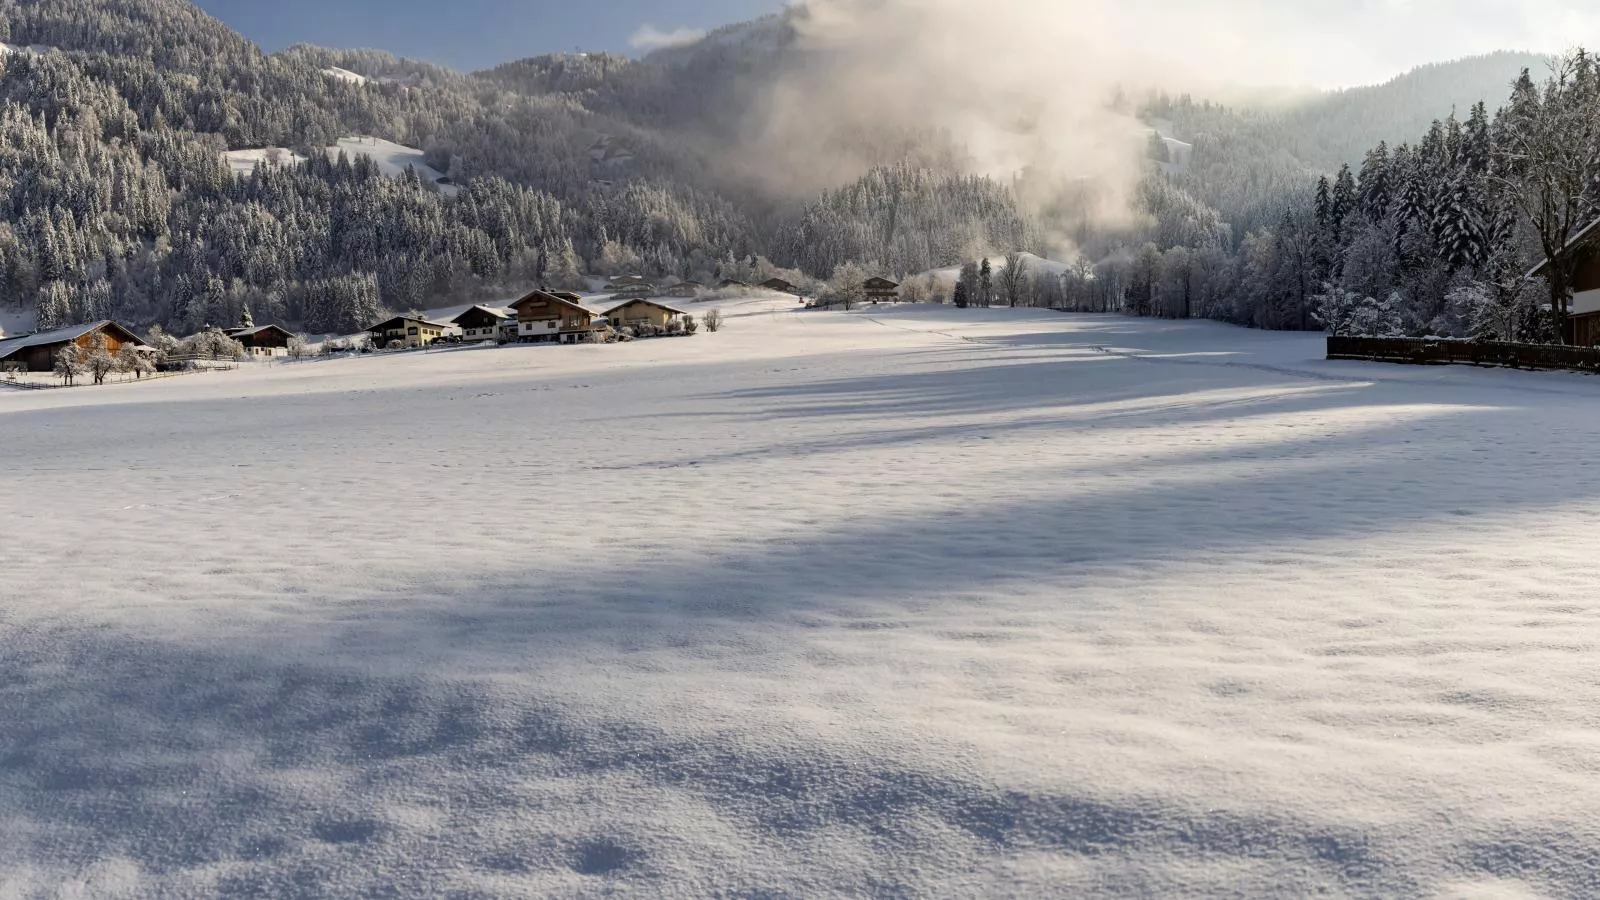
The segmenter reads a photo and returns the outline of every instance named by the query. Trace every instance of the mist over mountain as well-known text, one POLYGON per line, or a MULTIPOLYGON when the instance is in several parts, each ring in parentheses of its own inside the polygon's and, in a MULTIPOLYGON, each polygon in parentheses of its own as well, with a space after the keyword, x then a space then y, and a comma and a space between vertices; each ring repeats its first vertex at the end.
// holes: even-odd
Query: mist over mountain
POLYGON ((1543 58, 1507 53, 1430 66, 1384 84, 1286 102, 1208 103, 1206 94, 1171 90, 1188 66, 1151 74, 1096 54, 1045 54, 1059 30, 1044 23, 1004 65, 950 66, 957 34, 991 26, 956 4, 814 2, 635 59, 611 54, 548 54, 468 74, 378 51, 297 46, 270 56, 185 0, 41 0, 0 5, 0 34, 17 49, 0 60, 0 273, 8 303, 38 309, 41 325, 111 317, 190 328, 252 314, 315 330, 355 329, 380 312, 505 296, 532 284, 576 284, 583 273, 625 271, 708 280, 779 273, 820 283, 845 263, 897 277, 1018 249, 1089 264, 1132 259, 1147 244, 1238 254, 1244 238, 1307 197, 1315 180, 1377 145, 1417 139, 1431 121, 1484 99, 1495 108, 1523 67, 1544 65, 1543 58), (326 149, 359 135, 415 148, 442 184, 326 149), (883 30, 914 7, 948 19, 911 48, 881 41, 883 30), (308 162, 247 172, 257 156, 308 162), (1176 164, 1165 146, 1193 148, 1176 164))

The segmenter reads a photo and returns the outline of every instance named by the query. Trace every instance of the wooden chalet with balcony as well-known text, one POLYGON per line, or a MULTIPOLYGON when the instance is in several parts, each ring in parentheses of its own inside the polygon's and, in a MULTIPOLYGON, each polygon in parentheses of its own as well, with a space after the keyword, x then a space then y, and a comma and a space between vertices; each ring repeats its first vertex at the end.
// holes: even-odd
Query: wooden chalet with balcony
POLYGON ((426 347, 449 330, 450 325, 410 316, 400 316, 369 327, 366 332, 371 335, 374 346, 380 349, 400 348, 411 349, 426 347))
MULTIPOLYGON (((1564 253, 1573 268, 1570 286, 1573 293, 1569 304, 1563 339, 1566 343, 1577 346, 1600 346, 1600 218, 1579 231, 1568 243, 1564 253)), ((1525 276, 1530 279, 1544 275, 1552 261, 1547 258, 1525 276)))
POLYGON ((632 299, 609 309, 604 313, 612 327, 629 327, 636 328, 642 325, 650 325, 664 330, 671 321, 680 321, 688 314, 683 310, 651 299, 632 299))
POLYGON ((880 277, 873 277, 864 282, 863 287, 866 299, 871 302, 894 302, 900 299, 900 285, 893 281, 880 277))
POLYGON ((288 355, 289 342, 296 336, 286 329, 274 324, 259 326, 248 326, 231 329, 224 332, 227 336, 240 343, 252 357, 280 357, 288 355))
POLYGON ((594 312, 582 304, 575 294, 535 290, 511 304, 510 309, 515 313, 517 325, 516 339, 523 342, 550 342, 571 343, 583 341, 594 331, 594 312))
POLYGON ((508 322, 514 323, 516 315, 509 310, 479 305, 474 305, 450 320, 450 324, 460 328, 463 342, 480 342, 500 339, 503 326, 508 322))

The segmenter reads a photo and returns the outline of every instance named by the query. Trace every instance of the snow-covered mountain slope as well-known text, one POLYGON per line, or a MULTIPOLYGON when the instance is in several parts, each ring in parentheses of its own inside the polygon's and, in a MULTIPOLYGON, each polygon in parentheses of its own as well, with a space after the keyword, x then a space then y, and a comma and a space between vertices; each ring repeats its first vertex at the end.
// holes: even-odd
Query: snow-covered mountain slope
POLYGON ((371 157, 377 164, 381 173, 388 177, 399 177, 411 166, 425 183, 437 184, 442 193, 452 196, 460 189, 452 184, 439 184, 444 175, 427 164, 423 150, 368 136, 353 136, 339 139, 335 146, 327 148, 328 157, 334 158, 342 151, 352 158, 359 156, 371 157))
POLYGON ((305 157, 281 147, 263 148, 227 151, 222 155, 236 175, 250 175, 258 165, 263 163, 270 166, 291 166, 305 161, 305 157))
POLYGON ((369 79, 367 77, 343 68, 337 67, 327 67, 322 70, 322 72, 332 78, 339 80, 357 84, 363 84, 368 83, 369 79))
POLYGON ((492 347, 272 365, 125 386, 1 394, 0 507, 7 511, 0 597, 0 884, 13 896, 790 896, 1581 897, 1595 894, 1599 807, 1594 533, 1600 468, 1585 462, 1600 435, 1600 381, 1579 375, 1327 363, 1317 336, 1252 332, 1204 323, 922 307, 826 314, 762 301, 727 305, 723 332, 599 347, 492 347))
MULTIPOLYGON (((424 182, 437 185, 439 190, 449 196, 453 196, 460 190, 456 185, 440 182, 445 176, 427 164, 423 150, 368 136, 351 136, 340 139, 335 145, 326 148, 326 155, 332 160, 342 152, 352 159, 359 155, 373 158, 383 176, 393 178, 399 177, 411 166, 424 182)), ((281 147, 226 151, 223 156, 236 174, 248 175, 260 161, 271 165, 291 165, 305 161, 305 157, 281 147)))

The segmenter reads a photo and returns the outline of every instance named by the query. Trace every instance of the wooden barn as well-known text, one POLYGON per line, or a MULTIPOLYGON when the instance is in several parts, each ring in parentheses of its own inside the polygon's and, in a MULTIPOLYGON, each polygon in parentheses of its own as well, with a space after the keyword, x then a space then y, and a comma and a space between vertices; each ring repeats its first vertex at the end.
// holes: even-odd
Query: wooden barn
POLYGON ((694 299, 705 289, 701 283, 693 281, 683 281, 668 288, 667 295, 676 298, 694 299))
POLYGON ((451 319, 451 324, 461 328, 463 339, 468 342, 477 342, 497 339, 500 335, 503 324, 515 318, 508 310, 475 305, 451 319))
POLYGON ((128 328, 110 319, 0 340, 0 368, 15 366, 33 372, 48 372, 53 371, 56 353, 71 343, 87 350, 97 333, 105 336, 107 350, 115 356, 126 345, 144 348, 144 342, 128 328))
POLYGON ((580 341, 593 330, 594 313, 572 297, 577 295, 536 290, 509 305, 517 318, 517 340, 525 342, 554 342, 570 343, 580 341))
POLYGON ((767 290, 785 293, 796 293, 796 289, 794 285, 781 278, 773 278, 761 283, 759 287, 767 290))
POLYGON ((252 356, 263 357, 272 357, 287 356, 290 339, 294 337, 293 333, 275 324, 261 326, 245 327, 230 329, 224 332, 229 337, 239 342, 252 356))
POLYGON ((874 277, 867 280, 863 285, 866 299, 873 302, 891 302, 900 300, 899 290, 901 285, 888 279, 880 277, 874 277))
POLYGON ((738 289, 742 289, 750 287, 747 283, 734 279, 728 278, 719 282, 717 286, 718 290, 738 289))
MULTIPOLYGON (((1573 292, 1568 311, 1564 341, 1575 346, 1600 346, 1600 218, 1581 230, 1569 241, 1565 253, 1574 264, 1574 270, 1571 287, 1573 292)), ((1543 275, 1549 266, 1551 260, 1545 260, 1528 273, 1529 278, 1543 275)))

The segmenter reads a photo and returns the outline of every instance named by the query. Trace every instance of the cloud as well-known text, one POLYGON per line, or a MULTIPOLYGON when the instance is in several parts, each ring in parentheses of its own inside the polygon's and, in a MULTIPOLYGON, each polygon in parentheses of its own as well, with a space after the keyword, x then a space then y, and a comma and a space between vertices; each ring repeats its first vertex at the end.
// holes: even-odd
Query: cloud
POLYGON ((686 45, 702 39, 707 34, 704 30, 682 27, 667 31, 648 23, 638 28, 630 38, 630 46, 637 50, 648 51, 686 45))

